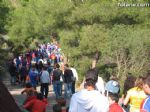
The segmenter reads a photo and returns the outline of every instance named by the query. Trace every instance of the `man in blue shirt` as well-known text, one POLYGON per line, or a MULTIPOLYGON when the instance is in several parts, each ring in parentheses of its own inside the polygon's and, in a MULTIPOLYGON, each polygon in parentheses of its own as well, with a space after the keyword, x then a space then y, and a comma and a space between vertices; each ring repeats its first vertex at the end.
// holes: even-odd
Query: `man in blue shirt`
POLYGON ((32 68, 30 72, 29 73, 30 82, 33 88, 34 87, 36 90, 37 80, 38 76, 38 72, 35 68, 35 66, 32 66, 32 68))
POLYGON ((141 108, 140 112, 150 112, 150 75, 148 76, 144 79, 143 89, 144 91, 148 96, 143 102, 141 106, 141 108))

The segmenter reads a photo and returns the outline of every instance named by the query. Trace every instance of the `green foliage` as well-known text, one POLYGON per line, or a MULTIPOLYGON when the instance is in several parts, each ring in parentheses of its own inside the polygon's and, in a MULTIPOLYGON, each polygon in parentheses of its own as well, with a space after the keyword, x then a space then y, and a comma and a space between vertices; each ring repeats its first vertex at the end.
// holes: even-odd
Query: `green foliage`
POLYGON ((6 60, 7 62, 9 58, 10 59, 12 57, 12 53, 11 50, 13 46, 12 42, 11 42, 8 40, 6 35, 1 35, 0 33, 0 60, 1 58, 0 63, 0 79, 1 77, 6 71, 6 68, 9 66, 6 66, 6 60))
POLYGON ((9 11, 9 8, 6 3, 2 0, 0 0, 0 34, 5 34, 6 32, 6 30, 4 26, 6 25, 9 11))
MULTIPOLYGON (((126 76, 129 72, 136 76, 141 75, 148 71, 150 62, 149 58, 150 46, 150 16, 149 7, 119 7, 118 4, 120 0, 105 1, 99 0, 34 0, 18 0, 16 4, 19 4, 12 10, 11 10, 9 22, 6 26, 7 26, 8 34, 11 40, 14 44, 14 51, 23 50, 27 48, 34 48, 36 42, 40 42, 50 41, 50 34, 53 32, 58 32, 60 39, 60 43, 63 51, 68 59, 70 64, 73 64, 78 71, 81 79, 82 79, 87 69, 91 68, 91 64, 96 51, 101 52, 100 59, 97 64, 97 67, 101 76, 108 80, 108 78, 111 74, 115 74, 119 77, 121 82, 123 81, 126 76)), ((146 0, 133 0, 125 0, 126 3, 144 3, 149 2, 146 0)))
POLYGON ((64 14, 70 11, 71 3, 65 2, 59 2, 59 0, 55 1, 56 2, 47 0, 44 1, 42 0, 31 0, 26 3, 26 5, 20 6, 21 7, 15 9, 12 13, 13 13, 13 15, 10 22, 8 26, 10 38, 15 44, 17 49, 20 45, 21 46, 25 48, 31 47, 29 45, 31 41, 35 40, 33 39, 38 39, 41 41, 43 41, 43 39, 49 38, 50 34, 54 29, 55 31, 55 27, 57 27, 61 26, 64 14), (66 8, 64 4, 68 5, 66 8), (45 38, 40 38, 43 37, 45 38))

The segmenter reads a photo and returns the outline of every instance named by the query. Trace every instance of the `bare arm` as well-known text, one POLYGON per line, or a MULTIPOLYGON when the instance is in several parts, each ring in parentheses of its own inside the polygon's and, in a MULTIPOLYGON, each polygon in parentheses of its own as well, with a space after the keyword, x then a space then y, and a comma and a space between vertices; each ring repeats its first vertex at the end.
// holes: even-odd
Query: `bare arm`
POLYGON ((126 105, 127 105, 130 99, 130 94, 128 92, 124 100, 123 104, 126 105))
POLYGON ((26 88, 21 92, 22 95, 25 91, 26 93, 26 88))

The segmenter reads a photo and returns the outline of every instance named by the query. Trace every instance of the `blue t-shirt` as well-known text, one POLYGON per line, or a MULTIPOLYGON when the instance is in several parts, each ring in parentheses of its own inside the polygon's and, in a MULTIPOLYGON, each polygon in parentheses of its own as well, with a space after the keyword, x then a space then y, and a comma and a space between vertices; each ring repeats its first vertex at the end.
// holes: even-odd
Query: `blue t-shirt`
POLYGON ((150 95, 148 95, 148 96, 144 101, 141 107, 141 111, 139 112, 150 112, 150 95))
POLYGON ((35 70, 33 71, 32 69, 29 73, 30 80, 32 85, 35 86, 37 83, 38 72, 35 70))

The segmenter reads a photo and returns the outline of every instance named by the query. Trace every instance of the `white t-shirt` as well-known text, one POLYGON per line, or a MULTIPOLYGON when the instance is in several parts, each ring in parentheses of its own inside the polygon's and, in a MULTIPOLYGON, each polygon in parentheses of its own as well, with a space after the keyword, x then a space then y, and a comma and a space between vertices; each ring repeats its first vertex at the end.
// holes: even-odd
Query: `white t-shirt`
POLYGON ((104 86, 104 82, 102 78, 100 77, 98 77, 98 82, 97 80, 96 86, 97 90, 101 93, 104 94, 105 90, 104 86))
POLYGON ((76 69, 71 67, 70 69, 72 70, 73 74, 73 75, 76 79, 77 82, 78 80, 78 75, 76 69))

